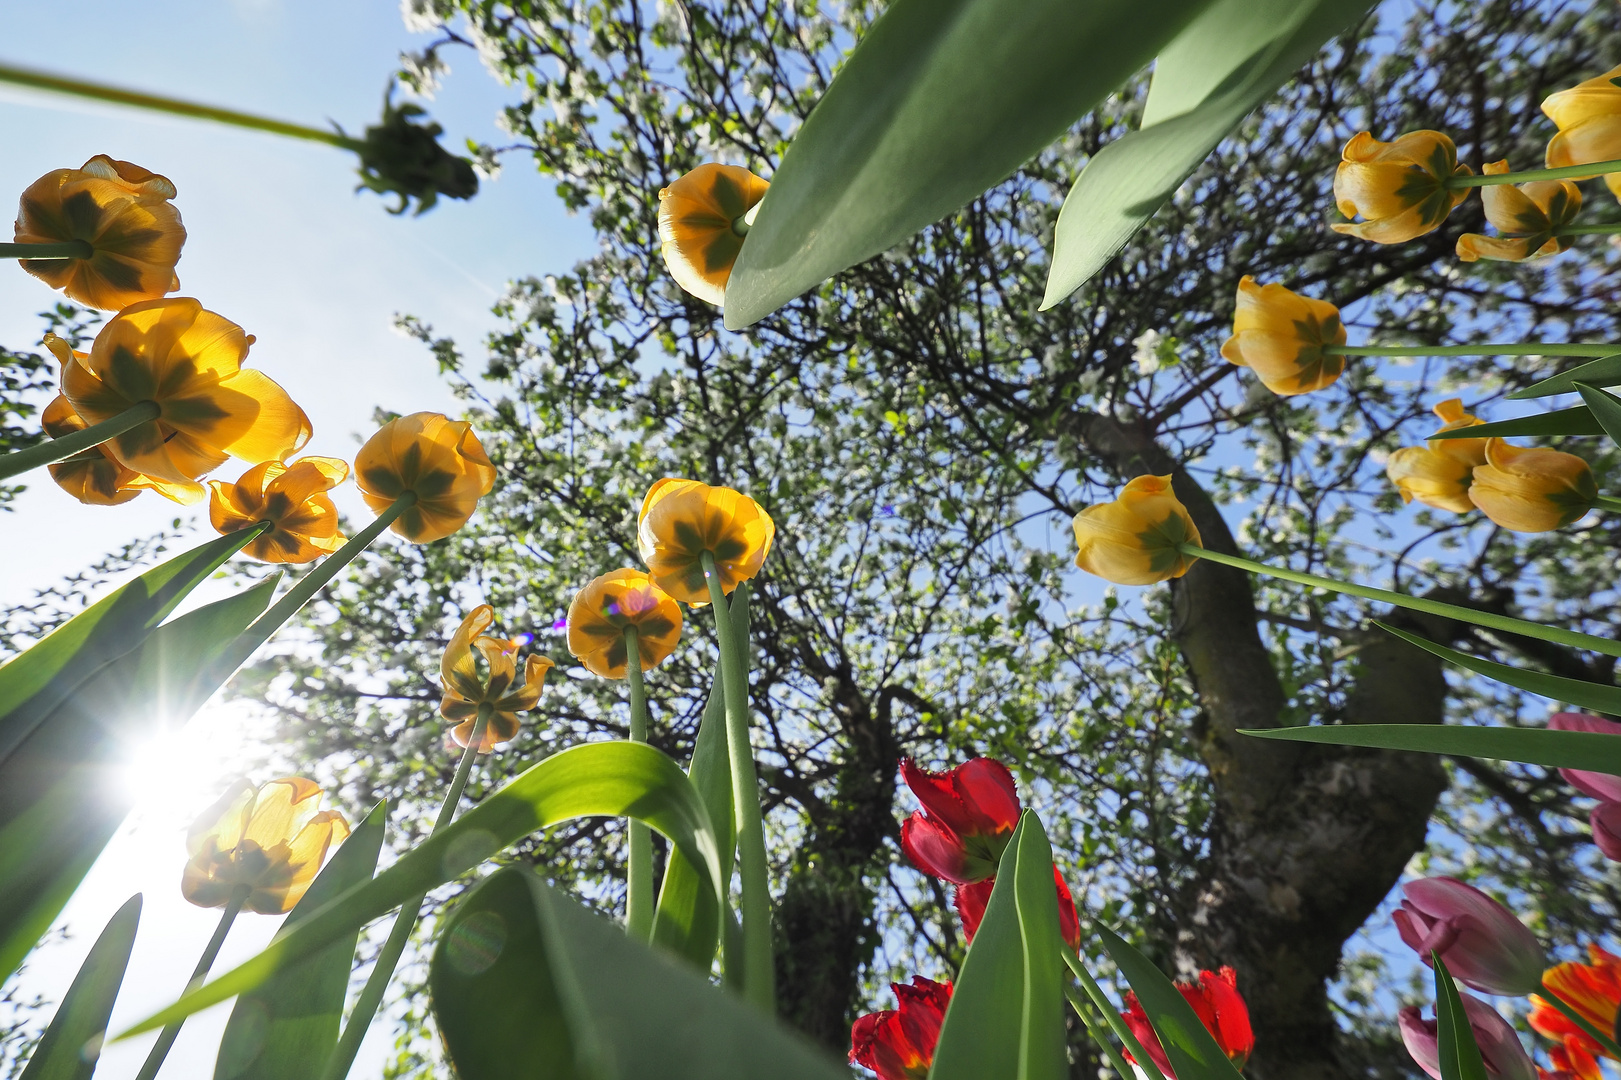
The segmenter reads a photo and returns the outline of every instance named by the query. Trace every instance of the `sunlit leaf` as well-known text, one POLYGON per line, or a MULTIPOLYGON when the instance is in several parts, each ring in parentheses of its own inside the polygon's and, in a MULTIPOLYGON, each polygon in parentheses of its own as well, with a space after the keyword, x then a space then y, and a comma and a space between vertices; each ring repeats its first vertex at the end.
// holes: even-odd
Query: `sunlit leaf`
POLYGON ((1238 123, 1319 51, 1324 43, 1374 6, 1369 0, 1216 0, 1170 43, 1157 59, 1140 129, 1105 146, 1085 166, 1063 204, 1054 237, 1054 249, 1042 309, 1053 307, 1079 288, 1113 257, 1238 123))
POLYGON ((460 1080, 507 1080, 515 1076, 544 1076, 551 1080, 748 1080, 850 1080, 848 1067, 735 995, 715 987, 685 963, 630 939, 619 926, 589 911, 526 869, 511 868, 498 872, 457 905, 437 943, 429 972, 429 987, 438 1028, 460 1080))
MULTIPOLYGON (((308 1080, 319 1075, 338 1038, 359 933, 358 929, 315 954, 281 969, 262 984, 238 997, 220 1041, 213 1080, 308 1080)), ((371 880, 385 835, 388 805, 380 801, 331 858, 277 932, 282 938, 299 922, 353 886, 371 880)))
POLYGON ((87 1080, 94 1073, 112 1009, 118 996, 136 935, 142 904, 141 894, 134 895, 114 914, 92 947, 23 1072, 19 1080, 87 1080))
POLYGON ((372 881, 351 889, 313 914, 253 958, 121 1034, 120 1039, 159 1027, 257 986, 277 970, 321 950, 410 899, 460 876, 513 842, 538 829, 582 816, 623 816, 643 821, 666 836, 692 863, 705 868, 710 888, 718 895, 722 886, 722 864, 704 803, 684 773, 669 757, 645 743, 605 742, 572 747, 539 762, 445 828, 428 838, 372 881))
POLYGON ((962 206, 1012 173, 1142 68, 1209 0, 1164 0, 1148 6, 1136 0, 894 0, 868 30, 787 149, 733 270, 725 295, 725 326, 739 330, 840 271, 870 258, 962 206))
POLYGON ((1240 1074, 1173 982, 1139 951, 1114 932, 1100 924, 1094 926, 1105 948, 1136 995, 1155 1030, 1178 1080, 1239 1080, 1240 1074))

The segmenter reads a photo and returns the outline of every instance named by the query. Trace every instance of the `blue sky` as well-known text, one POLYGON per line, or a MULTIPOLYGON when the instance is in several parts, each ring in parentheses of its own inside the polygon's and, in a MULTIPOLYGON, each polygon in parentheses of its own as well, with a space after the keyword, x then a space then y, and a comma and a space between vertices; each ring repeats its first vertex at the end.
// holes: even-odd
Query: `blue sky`
MULTIPOLYGON (((248 361, 284 384, 311 417, 316 433, 306 452, 351 458, 377 404, 401 412, 456 409, 424 348, 391 329, 395 312, 410 312, 472 345, 490 324, 487 310, 509 278, 565 270, 592 247, 588 223, 566 216, 546 179, 519 157, 471 203, 445 202, 422 218, 390 217, 378 195, 354 192, 353 156, 322 145, 0 87, 0 195, 9 199, 50 169, 78 166, 98 152, 133 161, 173 179, 189 236, 179 268, 182 290, 258 336, 248 361)), ((0 61, 321 126, 330 118, 356 133, 380 115, 382 91, 400 51, 417 46, 392 2, 317 3, 312 0, 174 0, 158 6, 83 0, 70 10, 32 0, 0 0, 0 61)), ((105 919, 135 890, 145 893, 144 920, 113 1028, 173 999, 214 926, 217 913, 191 907, 179 897, 184 827, 224 788, 248 731, 242 712, 219 707, 200 714, 179 738, 145 749, 131 773, 144 798, 66 913, 73 939, 34 956, 26 988, 59 998, 105 919)), ((43 480, 0 520, 0 603, 13 603, 130 539, 151 534, 176 519, 211 534, 203 507, 179 507, 149 493, 119 508, 84 507, 43 480)), ((448 55, 454 71, 429 109, 447 130, 446 142, 503 140, 492 119, 509 94, 466 52, 448 55)), ((0 342, 14 349, 35 347, 54 293, 13 266, 0 266, 0 342)), ((228 1006, 195 1018, 183 1032, 163 1076, 207 1077, 228 1006)), ((216 971, 246 958, 266 942, 280 920, 249 914, 239 920, 216 971)), ((147 1039, 109 1048, 97 1075, 104 1080, 132 1078, 144 1057, 147 1039)), ((353 1076, 380 1077, 385 1030, 379 1024, 353 1076)), ((365 514, 352 484, 336 494, 343 510, 365 514)), ((219 473, 234 480, 234 462, 219 473)))

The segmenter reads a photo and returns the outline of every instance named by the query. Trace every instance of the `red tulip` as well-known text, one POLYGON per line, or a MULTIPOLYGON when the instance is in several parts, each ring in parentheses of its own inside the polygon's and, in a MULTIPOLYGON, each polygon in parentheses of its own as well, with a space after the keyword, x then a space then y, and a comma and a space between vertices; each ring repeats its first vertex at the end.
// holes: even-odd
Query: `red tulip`
MULTIPOLYGON (((1253 1049, 1255 1041, 1246 1004, 1236 988, 1236 973, 1232 967, 1223 967, 1217 972, 1200 970, 1197 985, 1181 982, 1175 984, 1222 1050, 1237 1068, 1242 1068, 1253 1049)), ((1158 1068, 1170 1080, 1176 1078, 1159 1039, 1135 994, 1129 991, 1126 995, 1127 1012, 1120 1015, 1158 1068)), ((1136 1063, 1129 1051, 1126 1060, 1136 1063)))
POLYGON ((1567 1037, 1561 1046, 1552 1047, 1549 1051, 1550 1063, 1554 1066, 1553 1070, 1537 1069, 1538 1080, 1604 1080, 1602 1071, 1595 1057, 1574 1037, 1567 1037))
MULTIPOLYGON (((1470 995, 1461 995, 1464 1011, 1469 1020, 1489 1076, 1502 1080, 1533 1080, 1535 1068, 1511 1025, 1487 1003, 1470 995)), ((1419 1007, 1407 1006, 1399 1012, 1399 1028, 1403 1042, 1416 1063, 1435 1080, 1442 1080, 1436 1020, 1423 1020, 1419 1007)))
POLYGON ((902 824, 901 846, 913 865, 924 872, 964 886, 993 876, 1022 810, 1010 771, 999 760, 978 757, 943 774, 931 774, 917 767, 909 758, 901 760, 901 776, 924 806, 902 824))
MULTIPOLYGON (((1588 944, 1590 964, 1568 962, 1559 964, 1544 973, 1546 992, 1556 994, 1601 1031, 1614 1031, 1621 1002, 1621 958, 1594 944, 1588 944)), ((1541 995, 1532 995, 1529 1023, 1533 1030, 1553 1040, 1569 1043, 1573 1040, 1578 1048, 1588 1053, 1603 1053, 1604 1049, 1541 995)))
MULTIPOLYGON (((1621 801, 1621 776, 1600 772, 1562 768, 1558 771, 1566 781, 1583 793, 1604 801, 1612 802, 1621 801)), ((1559 713, 1548 719, 1548 730, 1575 731, 1621 735, 1621 724, 1583 713, 1559 713)))
POLYGON ((1452 975, 1472 988, 1490 994, 1522 996, 1539 989, 1545 956, 1531 932, 1506 908, 1476 888, 1450 877, 1433 877, 1403 884, 1404 901, 1393 917, 1403 942, 1418 952, 1426 964, 1431 964, 1431 950, 1439 952, 1452 975))
POLYGON ((881 1080, 925 1080, 929 1071, 944 1015, 952 994, 952 985, 914 976, 910 985, 896 984, 892 986, 899 1008, 860 1016, 852 1027, 849 1061, 875 1072, 881 1080))
MULTIPOLYGON (((994 877, 973 884, 958 886, 955 891, 954 905, 961 920, 966 940, 971 944, 984 915, 995 881, 994 877)), ((1057 894, 1060 931, 1064 941, 1073 949, 1079 949, 1080 935, 1077 913, 1071 892, 1055 865, 1053 873, 1057 894)))

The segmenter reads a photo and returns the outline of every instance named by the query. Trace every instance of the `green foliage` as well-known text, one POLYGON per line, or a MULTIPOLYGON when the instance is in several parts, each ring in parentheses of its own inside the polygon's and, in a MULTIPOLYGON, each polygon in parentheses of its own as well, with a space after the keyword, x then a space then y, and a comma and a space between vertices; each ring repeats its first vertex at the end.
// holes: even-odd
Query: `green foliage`
POLYGON ((1245 732, 1253 737, 1296 742, 1367 747, 1464 756, 1534 764, 1550 768, 1584 769, 1621 774, 1621 741, 1608 734, 1540 729, 1415 725, 1358 725, 1354 726, 1321 726, 1245 732))
POLYGON ((1587 406, 1578 406, 1536 415, 1472 426, 1467 429, 1467 437, 1457 430, 1435 433, 1432 438, 1443 440, 1462 438, 1545 436, 1578 436, 1603 434, 1603 430, 1587 406))
POLYGON ((1431 958, 1434 968, 1439 1068, 1443 1080, 1487 1080, 1487 1071, 1469 1019, 1456 986, 1439 954, 1432 951, 1431 958))
POLYGON ((143 900, 138 893, 118 909, 92 947, 21 1075, 21 1080, 88 1080, 93 1075, 111 1013, 122 984, 136 934, 143 900))

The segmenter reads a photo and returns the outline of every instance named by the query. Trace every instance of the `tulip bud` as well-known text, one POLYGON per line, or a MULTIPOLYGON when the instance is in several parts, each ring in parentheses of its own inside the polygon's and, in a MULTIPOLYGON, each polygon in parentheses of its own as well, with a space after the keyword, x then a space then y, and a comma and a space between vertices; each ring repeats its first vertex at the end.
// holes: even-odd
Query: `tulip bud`
POLYGON ((683 622, 679 604, 641 571, 627 568, 596 577, 577 593, 570 605, 566 621, 568 650, 593 674, 617 680, 627 676, 628 652, 625 632, 632 627, 636 631, 639 663, 644 670, 651 670, 668 657, 680 638, 683 622))
MULTIPOLYGON (((1485 439, 1464 439, 1452 440, 1430 439, 1425 447, 1404 447, 1392 454, 1386 466, 1387 477, 1397 486, 1405 502, 1418 501, 1433 507, 1458 513, 1468 513, 1475 508, 1468 496, 1474 468, 1485 463, 1485 439)), ((1442 432, 1482 424, 1480 420, 1466 413, 1459 398, 1442 401, 1434 407, 1435 414, 1444 421, 1442 432)))
POLYGON ((1181 552, 1180 544, 1201 545, 1201 536, 1186 509, 1172 493, 1171 477, 1167 476, 1137 476, 1124 487, 1116 501, 1087 507, 1074 518, 1073 526, 1078 546, 1076 566, 1116 584, 1147 585, 1184 575, 1196 559, 1181 552))
MULTIPOLYGON (((1573 181, 1535 181, 1521 185, 1501 184, 1484 187, 1482 197, 1487 218, 1500 235, 1496 238, 1474 233, 1463 234, 1457 241, 1456 254, 1463 262, 1480 260, 1521 261, 1532 257, 1556 254, 1568 249, 1574 242, 1573 237, 1556 235, 1558 230, 1574 221, 1582 202, 1580 190, 1573 181)), ((1486 164, 1482 171, 1488 175, 1502 174, 1511 171, 1505 160, 1486 164)))
POLYGON ((1475 468, 1469 494, 1471 501, 1494 523, 1511 531, 1531 533, 1551 531, 1579 520, 1589 512, 1597 496, 1597 486, 1589 466, 1581 457, 1553 449, 1516 447, 1499 438, 1491 438, 1486 447, 1487 464, 1475 468))
POLYGON ((681 289, 716 306, 723 304, 725 288, 755 211, 770 184, 743 167, 710 163, 699 166, 660 191, 658 222, 662 256, 670 273, 681 289))
POLYGON ((756 501, 734 490, 685 479, 662 478, 647 491, 638 519, 638 546, 654 583, 676 600, 695 605, 709 604, 710 594, 702 555, 709 553, 723 595, 731 595, 738 584, 758 574, 775 538, 775 522, 756 501))
POLYGON ((919 870, 958 884, 971 884, 993 877, 1022 811, 1011 773, 1001 762, 988 758, 975 758, 947 772, 934 775, 919 768, 909 759, 901 760, 901 777, 924 806, 902 824, 901 848, 919 870))
POLYGON ((1344 372, 1346 357, 1324 351, 1325 346, 1346 344, 1347 336, 1338 308, 1330 302, 1301 296, 1277 282, 1259 286, 1253 276, 1245 275, 1239 283, 1232 334, 1223 345, 1220 354, 1232 364, 1250 367, 1268 389, 1281 396, 1291 396, 1326 388, 1344 372))
POLYGON ((1431 951, 1439 952, 1451 975, 1469 986, 1484 993, 1519 996, 1538 990, 1546 957, 1532 934, 1510 911, 1478 889, 1448 876, 1409 881, 1403 885, 1403 901, 1393 918, 1403 942, 1418 952, 1426 964, 1431 964, 1431 951))
MULTIPOLYGON (((1559 129, 1547 146, 1546 163, 1549 168, 1558 168, 1621 158, 1621 88, 1611 81, 1621 76, 1621 66, 1552 95, 1542 101, 1541 110, 1559 129)), ((1621 173, 1609 173, 1603 178, 1611 191, 1621 199, 1621 173)))
POLYGON ((1379 142, 1367 132, 1359 132, 1346 145, 1334 179, 1335 200, 1340 211, 1348 220, 1362 215, 1363 222, 1331 225, 1335 231, 1382 244, 1403 243, 1438 228, 1453 208, 1466 198, 1470 189, 1449 189, 1446 182, 1454 176, 1472 175, 1472 169, 1457 162, 1456 146, 1446 134, 1430 130, 1419 130, 1403 134, 1391 143, 1379 142))
MULTIPOLYGON (((1561 768, 1558 772, 1565 780, 1582 793, 1604 801, 1621 803, 1621 776, 1596 771, 1561 768)), ((1621 724, 1583 713, 1558 713, 1550 717, 1547 726, 1549 730, 1586 732, 1616 735, 1621 735, 1621 724)))
POLYGON ((427 544, 455 533, 469 520, 480 498, 491 491, 497 474, 470 424, 430 412, 421 412, 392 419, 371 436, 356 455, 354 466, 356 481, 368 506, 379 515, 390 508, 406 492, 414 493, 417 500, 392 523, 392 531, 414 543, 427 544))
MULTIPOLYGON (((1468 1018, 1488 1074, 1494 1080, 1536 1080, 1536 1069, 1511 1025, 1487 1003, 1470 995, 1461 995, 1464 1012, 1468 1018)), ((1398 1020, 1402 1041, 1415 1062, 1435 1080, 1442 1080, 1437 1020, 1423 1020, 1421 1010, 1415 1006, 1407 1006, 1400 1011, 1398 1020)))

